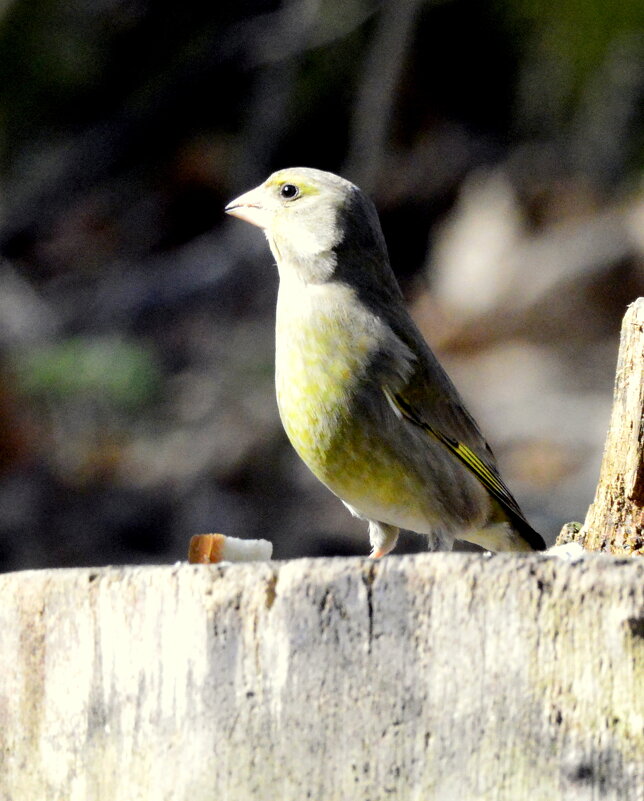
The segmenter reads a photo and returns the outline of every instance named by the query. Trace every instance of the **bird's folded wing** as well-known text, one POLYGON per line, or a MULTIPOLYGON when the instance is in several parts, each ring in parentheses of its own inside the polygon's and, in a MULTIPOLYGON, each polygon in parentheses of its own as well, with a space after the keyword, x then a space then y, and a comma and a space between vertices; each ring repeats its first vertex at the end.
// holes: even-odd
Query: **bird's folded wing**
POLYGON ((478 456, 471 448, 462 442, 447 435, 442 431, 426 422, 418 412, 404 397, 402 393, 392 391, 389 387, 383 386, 383 391, 395 413, 400 417, 420 428, 443 445, 449 451, 474 475, 495 499, 513 516, 517 516, 520 520, 526 522, 521 510, 510 491, 500 477, 496 469, 478 456))

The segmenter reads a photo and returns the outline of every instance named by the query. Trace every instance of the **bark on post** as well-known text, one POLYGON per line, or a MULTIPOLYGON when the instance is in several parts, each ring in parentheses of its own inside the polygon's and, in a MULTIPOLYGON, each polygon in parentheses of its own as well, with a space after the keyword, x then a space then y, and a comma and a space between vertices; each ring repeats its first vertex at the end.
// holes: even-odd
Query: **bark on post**
POLYGON ((629 306, 623 321, 615 384, 613 408, 595 498, 588 511, 579 539, 587 549, 623 555, 644 555, 644 296, 629 306))

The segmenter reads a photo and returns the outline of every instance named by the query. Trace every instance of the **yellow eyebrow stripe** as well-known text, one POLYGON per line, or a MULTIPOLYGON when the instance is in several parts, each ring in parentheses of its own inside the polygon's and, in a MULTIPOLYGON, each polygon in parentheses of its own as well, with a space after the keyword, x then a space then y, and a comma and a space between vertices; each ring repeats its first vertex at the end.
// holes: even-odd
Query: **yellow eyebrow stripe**
POLYGON ((318 195, 320 192, 318 188, 299 178, 296 174, 290 175, 282 173, 278 173, 265 183, 265 187, 278 187, 288 183, 292 183, 298 187, 301 195, 318 195))

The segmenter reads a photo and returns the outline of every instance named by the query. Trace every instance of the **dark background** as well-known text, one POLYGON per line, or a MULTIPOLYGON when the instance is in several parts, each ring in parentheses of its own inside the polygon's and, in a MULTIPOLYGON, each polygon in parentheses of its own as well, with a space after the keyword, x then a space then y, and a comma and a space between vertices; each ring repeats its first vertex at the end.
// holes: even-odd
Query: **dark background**
MULTIPOLYGON (((343 173, 371 194, 378 205, 395 270, 419 324, 452 375, 497 453, 504 475, 535 526, 551 541, 564 522, 583 518, 593 495, 609 413, 619 328, 626 305, 644 290, 644 238, 642 89, 644 12, 641 0, 568 0, 550 5, 530 0, 447 0, 443 2, 342 0, 245 0, 215 3, 100 0, 7 0, 0 16, 0 569, 123 562, 164 562, 185 558, 190 535, 209 531, 274 540, 276 557, 368 552, 365 529, 298 462, 281 431, 273 395, 273 319, 277 277, 262 234, 222 214, 224 204, 280 167, 307 165, 343 173)), ((423 548, 420 537, 407 536, 402 548, 423 548)))

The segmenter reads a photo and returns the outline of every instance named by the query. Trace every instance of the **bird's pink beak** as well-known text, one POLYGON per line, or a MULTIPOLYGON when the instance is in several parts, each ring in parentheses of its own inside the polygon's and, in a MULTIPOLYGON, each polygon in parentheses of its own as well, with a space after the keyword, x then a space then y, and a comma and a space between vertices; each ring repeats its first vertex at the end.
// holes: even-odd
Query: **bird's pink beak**
POLYGON ((262 205, 259 191, 259 187, 243 194, 229 203, 225 208, 225 212, 240 219, 264 229, 268 227, 269 221, 269 213, 262 205))

